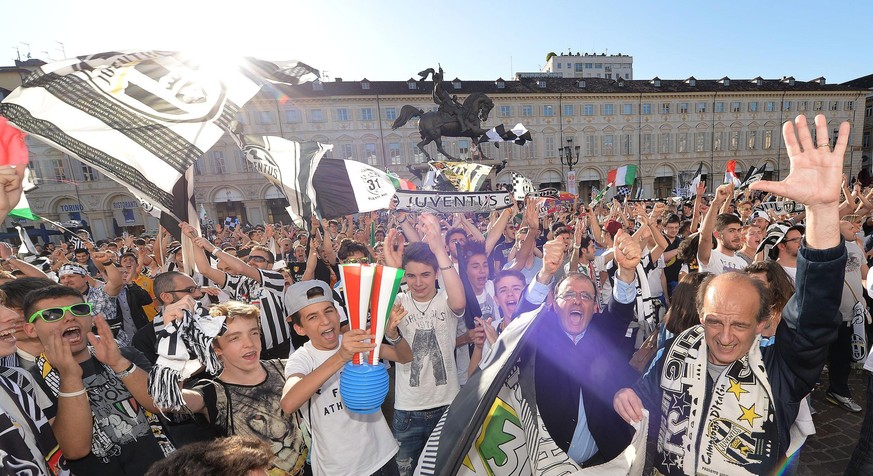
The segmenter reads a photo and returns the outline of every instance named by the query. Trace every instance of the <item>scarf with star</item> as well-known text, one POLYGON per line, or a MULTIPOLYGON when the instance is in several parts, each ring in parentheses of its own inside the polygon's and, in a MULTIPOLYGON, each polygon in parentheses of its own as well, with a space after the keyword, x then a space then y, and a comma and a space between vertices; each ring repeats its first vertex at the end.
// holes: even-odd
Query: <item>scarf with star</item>
POLYGON ((757 338, 747 355, 731 364, 721 372, 713 384, 709 404, 705 405, 708 378, 707 351, 703 325, 697 325, 683 332, 665 352, 663 369, 660 376, 660 386, 663 393, 661 422, 655 466, 663 475, 708 474, 754 475, 768 473, 778 462, 776 451, 778 439, 772 393, 757 338))

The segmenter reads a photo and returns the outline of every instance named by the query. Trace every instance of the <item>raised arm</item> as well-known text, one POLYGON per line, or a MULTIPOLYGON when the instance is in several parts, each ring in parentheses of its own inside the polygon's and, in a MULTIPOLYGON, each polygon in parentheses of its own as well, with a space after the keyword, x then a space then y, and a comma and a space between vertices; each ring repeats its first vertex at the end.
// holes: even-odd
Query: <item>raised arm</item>
MULTIPOLYGON (((196 266, 200 273, 207 278, 215 283, 220 287, 224 287, 226 283, 226 273, 211 266, 205 252, 213 252, 217 250, 215 246, 202 237, 200 237, 198 232, 190 224, 182 222, 180 226, 183 234, 187 235, 198 249, 193 253, 196 266)), ((222 252, 221 259, 227 258, 231 258, 231 256, 222 252)))
POLYGON ((799 115, 795 120, 797 133, 793 124, 786 122, 783 126, 783 135, 790 161, 790 174, 781 182, 759 181, 752 184, 751 189, 771 192, 804 204, 806 211, 806 224, 805 241, 811 247, 817 249, 828 249, 840 244, 839 221, 839 192, 843 166, 843 159, 849 140, 850 126, 848 122, 842 122, 836 144, 832 152, 828 142, 828 130, 825 116, 819 115, 815 116, 816 137, 826 139, 820 144, 814 146, 805 116, 799 115))
POLYGON ((427 243, 431 251, 436 255, 438 264, 442 275, 441 284, 443 285, 447 295, 447 302, 452 311, 457 315, 461 315, 465 309, 466 303, 466 298, 462 282, 459 275, 446 251, 442 241, 442 237, 438 219, 432 214, 425 213, 420 216, 419 221, 423 235, 421 240, 427 243))
POLYGON ((106 281, 104 289, 108 296, 118 296, 124 285, 124 281, 120 271, 115 264, 111 255, 105 252, 93 252, 92 258, 98 270, 106 277, 106 281))
POLYGON ((503 233, 503 232, 513 213, 512 208, 507 208, 502 211, 496 223, 490 225, 487 237, 485 239, 485 251, 486 255, 490 255, 503 233))
POLYGON ((732 184, 723 184, 718 187, 714 201, 710 206, 704 219, 700 234, 699 246, 697 256, 698 262, 702 265, 708 265, 711 255, 715 223, 721 204, 731 195, 733 186, 732 184))

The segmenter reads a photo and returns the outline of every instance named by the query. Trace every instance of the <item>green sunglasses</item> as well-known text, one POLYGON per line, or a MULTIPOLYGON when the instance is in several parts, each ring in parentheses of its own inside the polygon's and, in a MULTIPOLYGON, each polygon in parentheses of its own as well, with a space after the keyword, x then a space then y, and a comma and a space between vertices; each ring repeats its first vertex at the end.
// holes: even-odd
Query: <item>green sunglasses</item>
POLYGON ((93 305, 90 303, 77 303, 68 306, 60 307, 54 307, 40 310, 31 315, 28 322, 32 323, 39 317, 45 322, 55 322, 61 320, 68 310, 73 316, 80 317, 88 316, 92 315, 93 305))

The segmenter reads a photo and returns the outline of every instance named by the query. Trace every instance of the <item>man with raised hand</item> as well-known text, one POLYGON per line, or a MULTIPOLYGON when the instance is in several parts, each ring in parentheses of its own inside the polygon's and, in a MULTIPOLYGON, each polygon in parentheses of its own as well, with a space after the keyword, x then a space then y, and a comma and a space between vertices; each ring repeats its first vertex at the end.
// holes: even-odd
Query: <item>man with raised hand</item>
POLYGON ((544 308, 536 318, 542 323, 532 330, 531 344, 522 351, 519 363, 520 382, 532 382, 535 390, 537 411, 554 443, 579 466, 586 467, 598 465, 614 459, 630 442, 632 431, 622 426, 620 419, 609 411, 609 394, 633 381, 633 371, 628 364, 623 342, 628 325, 634 317, 636 267, 640 260, 641 252, 638 240, 619 229, 615 238, 616 282, 604 313, 596 313, 598 292, 592 279, 581 273, 570 273, 555 284, 555 277, 564 262, 565 246, 560 238, 547 242, 543 248, 543 267, 528 287, 517 312, 526 312, 544 302, 550 289, 554 289, 554 305, 544 308))
POLYGON ((818 145, 813 142, 805 116, 799 115, 794 124, 783 124, 783 134, 791 163, 790 175, 781 182, 758 181, 750 187, 794 200, 806 205, 806 234, 798 255, 796 293, 783 310, 773 351, 762 355, 759 344, 760 334, 769 318, 769 294, 760 283, 741 273, 730 273, 712 278, 702 284, 696 300, 702 325, 694 326, 666 343, 661 360, 632 387, 619 390, 613 400, 614 409, 627 423, 641 420, 643 407, 654 413, 661 412, 658 451, 655 457, 655 469, 666 476, 685 474, 768 474, 782 464, 789 442, 789 429, 797 414, 799 401, 814 387, 827 357, 828 345, 836 339, 841 320, 839 305, 846 254, 839 231, 839 203, 843 156, 848 142, 850 125, 843 122, 833 152, 829 147, 827 122, 822 114, 815 118, 818 145))
POLYGON ((746 261, 735 253, 743 248, 741 231, 742 224, 738 216, 728 213, 719 213, 720 207, 731 199, 733 192, 734 184, 723 184, 717 188, 715 197, 706 213, 701 229, 697 260, 700 266, 700 272, 709 272, 718 275, 731 271, 740 271, 746 266, 746 261), (711 248, 714 234, 717 244, 715 249, 711 248))
POLYGON ((211 266, 207 257, 202 251, 194 253, 195 263, 200 273, 230 295, 231 299, 259 306, 261 317, 262 358, 266 360, 276 358, 287 358, 291 352, 291 338, 289 326, 285 320, 284 296, 285 286, 284 277, 277 271, 271 271, 274 260, 273 253, 263 246, 254 246, 244 261, 223 251, 203 237, 188 223, 180 223, 182 232, 191 238, 196 246, 216 257, 218 261, 228 266, 231 272, 227 273, 211 266))

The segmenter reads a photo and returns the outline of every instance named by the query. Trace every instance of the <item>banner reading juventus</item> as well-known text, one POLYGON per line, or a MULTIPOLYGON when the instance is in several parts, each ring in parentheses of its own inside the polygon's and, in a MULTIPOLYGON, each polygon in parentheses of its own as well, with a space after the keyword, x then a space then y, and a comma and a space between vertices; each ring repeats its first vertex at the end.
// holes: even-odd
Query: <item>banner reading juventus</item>
POLYGON ((393 201, 398 210, 419 212, 446 213, 489 212, 510 207, 514 203, 510 192, 452 192, 430 191, 404 191, 398 190, 395 194, 393 201))

